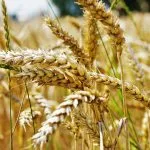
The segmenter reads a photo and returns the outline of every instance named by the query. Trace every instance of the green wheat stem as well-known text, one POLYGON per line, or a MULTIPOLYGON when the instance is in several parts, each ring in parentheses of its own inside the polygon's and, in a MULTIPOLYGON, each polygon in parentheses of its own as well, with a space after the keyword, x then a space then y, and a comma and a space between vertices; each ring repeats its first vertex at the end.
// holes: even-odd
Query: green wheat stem
POLYGON ((96 26, 98 33, 99 36, 105 51, 107 57, 113 72, 114 76, 117 77, 115 71, 114 67, 113 66, 110 58, 106 47, 101 35, 101 34, 97 25, 96 26))
MULTIPOLYGON (((121 54, 119 53, 117 53, 117 57, 119 62, 121 72, 121 76, 122 86, 121 88, 123 97, 122 97, 123 99, 123 103, 124 117, 128 118, 128 113, 126 99, 126 95, 124 83, 124 73, 122 61, 121 54)), ((129 150, 130 150, 130 148, 129 143, 130 145, 129 140, 129 135, 128 122, 127 122, 125 126, 126 134, 126 149, 129 150)))
POLYGON ((10 138, 11 146, 11 150, 13 150, 13 136, 12 125, 13 127, 12 118, 12 112, 11 114, 12 109, 12 105, 11 92, 11 83, 10 85, 11 82, 10 71, 8 71, 8 75, 9 85, 9 95, 10 105, 9 103, 10 107, 8 108, 10 108, 9 112, 10 110, 10 133, 11 131, 10 138))
POLYGON ((111 2, 110 10, 114 9, 116 6, 120 1, 121 0, 113 0, 112 4, 111 2))

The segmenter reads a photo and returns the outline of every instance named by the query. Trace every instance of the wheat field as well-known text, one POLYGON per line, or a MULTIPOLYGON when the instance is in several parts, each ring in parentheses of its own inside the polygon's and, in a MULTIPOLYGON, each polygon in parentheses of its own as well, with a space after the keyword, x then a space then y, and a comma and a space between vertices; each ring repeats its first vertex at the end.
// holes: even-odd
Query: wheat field
POLYGON ((105 9, 105 4, 96 0, 76 0, 75 2, 80 5, 83 11, 83 17, 66 17, 58 18, 54 20, 48 17, 34 19, 26 23, 18 23, 11 20, 7 14, 7 8, 4 0, 1 1, 2 8, 3 20, 0 27, 0 149, 21 150, 27 149, 54 150, 150 150, 150 44, 150 13, 132 13, 124 17, 118 17, 117 12, 111 9, 105 9))

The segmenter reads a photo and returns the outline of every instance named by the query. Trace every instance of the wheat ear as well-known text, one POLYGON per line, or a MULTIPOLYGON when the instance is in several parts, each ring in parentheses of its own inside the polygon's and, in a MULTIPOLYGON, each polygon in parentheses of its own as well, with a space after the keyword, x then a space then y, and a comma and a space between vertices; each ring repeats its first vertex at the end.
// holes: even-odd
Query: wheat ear
POLYGON ((63 68, 67 68, 72 67, 72 68, 76 67, 77 59, 75 59, 75 57, 69 55, 64 52, 49 50, 38 50, 26 49, 28 50, 14 51, 10 51, 6 53, 7 52, 1 51, 0 54, 0 63, 3 64, 12 65, 14 67, 24 66, 24 65, 28 64, 40 66, 44 67, 55 66, 61 66, 63 68))
POLYGON ((47 119, 51 114, 53 109, 56 108, 57 104, 57 102, 53 100, 49 100, 45 98, 40 94, 35 94, 33 95, 33 99, 35 99, 35 100, 39 106, 43 108, 44 109, 44 113, 46 116, 47 119))
POLYGON ((81 49, 77 41, 65 31, 61 28, 53 21, 49 18, 48 18, 44 20, 46 21, 46 23, 51 30, 52 30, 53 34, 54 34, 59 38, 63 40, 65 45, 69 46, 69 47, 73 52, 78 59, 78 60, 84 64, 87 64, 88 62, 88 58, 89 56, 87 54, 83 53, 82 48, 81 49))
POLYGON ((41 115, 40 111, 39 111, 34 108, 33 115, 33 119, 32 117, 30 108, 29 108, 25 109, 25 110, 21 112, 19 119, 19 123, 21 127, 23 127, 26 132, 26 125, 32 126, 31 125, 31 123, 35 117, 40 116, 41 116, 41 115))
POLYGON ((10 51, 10 36, 8 22, 7 10, 6 5, 4 0, 2 0, 2 11, 4 18, 3 17, 4 27, 5 33, 6 45, 7 51, 10 51))
MULTIPOLYGON (((150 99, 143 94, 142 93, 136 86, 131 84, 132 83, 125 82, 124 85, 125 91, 129 93, 131 95, 138 101, 142 103, 142 104, 150 109, 150 99)), ((94 73, 90 73, 91 79, 92 80, 96 82, 104 84, 110 86, 117 88, 121 88, 122 84, 121 80, 120 80, 116 78, 112 77, 102 74, 94 73)))
POLYGON ((86 28, 87 28, 84 35, 85 37, 84 46, 85 52, 88 52, 89 53, 90 61, 90 62, 93 66, 93 63, 96 57, 96 55, 98 44, 98 38, 97 27, 95 19, 93 19, 90 13, 91 12, 86 11, 84 14, 85 17, 87 21, 86 20, 87 24, 86 22, 86 28))
POLYGON ((74 74, 70 72, 66 73, 67 72, 55 67, 51 69, 47 69, 39 68, 36 67, 32 68, 32 66, 29 66, 27 67, 22 68, 22 72, 17 74, 15 77, 20 78, 22 78, 28 80, 32 80, 40 85, 47 85, 56 86, 60 86, 73 89, 83 89, 83 86, 81 82, 78 77, 74 75, 74 74))

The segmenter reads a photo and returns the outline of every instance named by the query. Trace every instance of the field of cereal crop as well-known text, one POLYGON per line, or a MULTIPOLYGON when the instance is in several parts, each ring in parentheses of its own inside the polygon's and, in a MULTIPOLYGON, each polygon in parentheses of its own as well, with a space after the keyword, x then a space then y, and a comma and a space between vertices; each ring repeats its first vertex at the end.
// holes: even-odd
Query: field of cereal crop
POLYGON ((7 150, 41 149, 42 150, 150 150, 150 42, 150 13, 129 13, 131 14, 120 18, 115 10, 105 8, 105 3, 95 0, 76 0, 77 4, 82 7, 83 12, 83 16, 79 17, 60 17, 55 20, 49 17, 32 19, 31 21, 22 23, 16 22, 10 19, 7 14, 7 8, 4 0, 1 1, 3 18, 0 28, 0 149, 7 150))

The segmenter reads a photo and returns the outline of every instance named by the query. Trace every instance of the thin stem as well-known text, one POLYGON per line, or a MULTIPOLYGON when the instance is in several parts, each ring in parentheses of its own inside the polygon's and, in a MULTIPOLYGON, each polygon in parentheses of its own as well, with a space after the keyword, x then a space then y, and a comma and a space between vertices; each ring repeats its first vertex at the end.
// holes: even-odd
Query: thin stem
POLYGON ((131 117, 131 114, 129 112, 128 110, 128 114, 130 122, 132 126, 133 131, 136 137, 137 142, 136 140, 139 150, 141 150, 141 148, 138 136, 136 130, 134 126, 133 121, 131 117))
POLYGON ((113 0, 112 4, 111 2, 110 10, 114 9, 116 6, 120 1, 121 0, 113 0))
POLYGON ((148 117, 148 132, 147 130, 148 136, 147 140, 148 146, 148 150, 150 147, 150 113, 149 109, 146 109, 146 110, 148 117))
POLYGON ((10 115, 9 113, 10 117, 10 141, 11 145, 10 146, 11 150, 13 150, 13 138, 12 125, 13 127, 12 118, 12 105, 11 92, 11 83, 10 85, 11 82, 10 71, 8 71, 8 75, 9 87, 9 102, 10 108, 9 106, 10 115))
MULTIPOLYGON (((117 56, 119 63, 121 71, 121 76, 122 86, 121 84, 122 88, 122 92, 123 98, 122 96, 123 100, 123 103, 124 117, 128 118, 127 106, 126 101, 126 96, 124 82, 124 77, 123 66, 121 56, 119 52, 118 51, 117 56)), ((125 126, 126 134, 126 150, 129 150, 130 149, 129 142, 129 137, 128 124, 128 120, 125 126)))
POLYGON ((74 150, 77 150, 77 134, 75 134, 74 137, 74 150))
POLYGON ((117 77, 113 66, 110 58, 106 47, 101 35, 101 34, 98 27, 97 28, 97 24, 96 26, 97 30, 100 38, 105 51, 107 57, 113 72, 114 76, 117 77))
POLYGON ((22 100, 20 108, 18 114, 17 119, 14 126, 12 134, 14 134, 15 130, 17 126, 17 124, 19 120, 20 115, 23 105, 25 98, 26 92, 25 92, 22 100))
POLYGON ((50 1, 48 0, 47 1, 49 6, 52 11, 52 12, 54 15, 59 25, 61 26, 61 24, 59 20, 59 19, 55 13, 55 11, 54 11, 52 6, 51 5, 50 1))
POLYGON ((27 94, 28 99, 30 107, 32 119, 32 122, 34 134, 35 134, 35 127, 33 115, 33 111, 31 101, 29 94, 29 93, 26 82, 25 80, 25 87, 27 94))

